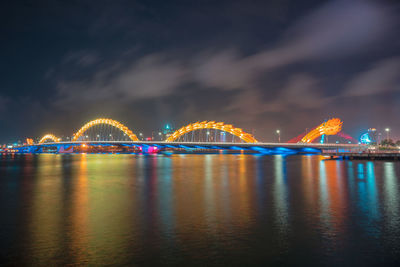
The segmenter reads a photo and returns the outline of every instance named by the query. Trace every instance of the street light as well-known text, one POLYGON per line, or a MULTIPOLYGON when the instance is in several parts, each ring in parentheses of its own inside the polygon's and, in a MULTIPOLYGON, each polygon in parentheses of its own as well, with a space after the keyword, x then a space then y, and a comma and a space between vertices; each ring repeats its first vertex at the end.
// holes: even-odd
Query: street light
POLYGON ((209 138, 210 132, 208 130, 206 134, 207 134, 207 142, 209 142, 209 138))
POLYGON ((278 141, 280 144, 280 130, 278 130, 280 129, 276 130, 276 132, 278 135, 278 141))
POLYGON ((389 134, 390 130, 391 129, 387 128, 385 130, 387 134, 387 140, 389 140, 389 134))

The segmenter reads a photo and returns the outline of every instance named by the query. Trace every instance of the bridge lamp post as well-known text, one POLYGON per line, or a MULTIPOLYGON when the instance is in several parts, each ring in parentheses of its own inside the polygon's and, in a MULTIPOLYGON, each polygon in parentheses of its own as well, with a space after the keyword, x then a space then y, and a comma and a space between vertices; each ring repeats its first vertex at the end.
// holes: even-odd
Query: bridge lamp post
POLYGON ((276 130, 276 132, 278 135, 278 141, 280 144, 280 130, 276 130))
POLYGON ((207 132, 207 142, 209 142, 209 136, 210 132, 208 130, 207 132))
POLYGON ((140 139, 143 140, 142 136, 144 135, 141 133, 139 133, 140 139))
POLYGON ((160 131, 158 134, 160 137, 160 142, 162 140, 162 136, 161 138, 162 133, 160 131))
POLYGON ((100 137, 98 133, 97 135, 97 141, 99 141, 99 137, 100 137))
POLYGON ((221 139, 222 137, 222 142, 226 142, 225 133, 226 132, 221 132, 220 141, 221 143, 221 139))
POLYGON ((390 130, 391 129, 387 128, 385 130, 387 134, 387 140, 389 140, 389 134, 390 130))

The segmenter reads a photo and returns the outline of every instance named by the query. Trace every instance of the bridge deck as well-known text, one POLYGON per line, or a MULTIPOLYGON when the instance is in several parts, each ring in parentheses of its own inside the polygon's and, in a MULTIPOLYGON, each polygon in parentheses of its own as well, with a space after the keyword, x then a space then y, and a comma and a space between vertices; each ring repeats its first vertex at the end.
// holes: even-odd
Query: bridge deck
POLYGON ((157 148, 156 150, 165 149, 174 149, 191 151, 196 150, 242 150, 263 153, 283 154, 304 153, 309 153, 320 154, 325 151, 330 152, 358 152, 364 150, 364 146, 349 144, 321 144, 299 143, 240 143, 218 142, 176 142, 154 141, 70 141, 68 142, 56 142, 37 144, 16 148, 22 153, 40 153, 44 148, 48 149, 53 147, 64 150, 69 147, 77 147, 86 144, 87 146, 100 147, 116 146, 125 147, 139 147, 143 151, 148 151, 148 149, 155 151, 150 147, 157 148))

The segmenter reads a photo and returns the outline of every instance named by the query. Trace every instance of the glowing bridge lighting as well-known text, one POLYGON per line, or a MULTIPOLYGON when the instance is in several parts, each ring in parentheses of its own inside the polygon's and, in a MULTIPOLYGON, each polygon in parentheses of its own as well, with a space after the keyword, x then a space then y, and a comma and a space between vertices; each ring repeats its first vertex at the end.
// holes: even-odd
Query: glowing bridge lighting
POLYGON ((183 135, 187 133, 195 130, 204 129, 212 129, 224 131, 238 137, 244 141, 248 143, 257 143, 258 141, 250 134, 245 132, 244 133, 242 129, 233 127, 232 125, 226 125, 222 122, 208 121, 202 121, 204 122, 199 122, 193 123, 183 127, 176 131, 169 137, 166 140, 166 142, 172 142, 176 140, 183 135))
POLYGON ((343 122, 339 119, 338 118, 334 118, 322 123, 322 124, 315 128, 303 137, 300 142, 307 143, 311 143, 317 138, 323 135, 334 135, 340 132, 341 131, 343 122))
POLYGON ((56 137, 55 135, 51 134, 47 134, 45 135, 40 139, 39 144, 41 144, 48 140, 50 140, 54 142, 60 142, 61 139, 56 137))
POLYGON ((89 122, 84 125, 78 132, 74 134, 72 141, 76 141, 90 128, 96 125, 103 124, 111 125, 112 126, 119 129, 120 130, 125 134, 133 141, 139 141, 139 140, 135 134, 129 129, 125 126, 119 122, 111 119, 100 118, 89 122))
MULTIPOLYGON (((178 139, 190 132, 198 130, 206 129, 207 141, 208 143, 210 138, 212 142, 216 142, 217 136, 217 132, 215 132, 215 138, 210 137, 212 129, 221 131, 220 135, 222 135, 225 143, 225 134, 228 133, 238 138, 247 143, 258 143, 258 142, 253 135, 246 132, 229 124, 224 124, 224 122, 206 121, 201 122, 196 122, 182 127, 178 130, 169 135, 165 142, 174 142, 180 140, 178 139)), ((105 125, 107 130, 107 126, 112 126, 123 132, 123 136, 128 136, 131 141, 139 141, 136 135, 124 125, 117 121, 110 119, 100 118, 91 121, 82 126, 73 136, 71 139, 71 143, 76 142, 82 138, 87 142, 90 137, 87 131, 92 127, 99 125, 105 125)), ((304 136, 304 135, 299 136, 297 140, 301 140, 302 143, 310 143, 317 138, 324 135, 334 135, 339 133, 342 128, 342 121, 336 117, 323 123, 304 136)), ((123 141, 118 139, 119 135, 115 134, 101 132, 100 135, 97 131, 94 136, 95 141, 99 141, 100 137, 105 136, 113 137, 112 143, 113 142, 123 141)), ((51 134, 47 134, 41 138, 38 144, 41 144, 49 140, 55 143, 61 142, 61 139, 51 134)), ((280 136, 281 132, 279 129, 275 131, 280 136)), ((142 140, 143 138, 143 133, 138 133, 142 140)), ((162 132, 158 132, 158 135, 163 136, 162 132)), ((192 134, 192 143, 193 141, 193 132, 192 134)), ((30 145, 34 145, 32 141, 30 145)), ((232 143, 234 139, 232 138, 232 143)))

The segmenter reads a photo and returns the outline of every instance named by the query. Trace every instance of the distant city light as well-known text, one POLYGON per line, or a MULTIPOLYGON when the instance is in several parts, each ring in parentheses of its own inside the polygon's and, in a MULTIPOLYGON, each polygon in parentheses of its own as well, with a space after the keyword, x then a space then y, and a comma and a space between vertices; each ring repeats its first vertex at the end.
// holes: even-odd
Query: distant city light
POLYGON ((387 139, 389 139, 389 134, 390 130, 391 129, 387 128, 385 130, 387 134, 387 139))
POLYGON ((370 137, 368 131, 366 134, 365 132, 362 136, 361 134, 360 141, 360 143, 363 144, 370 144, 372 141, 370 137))

